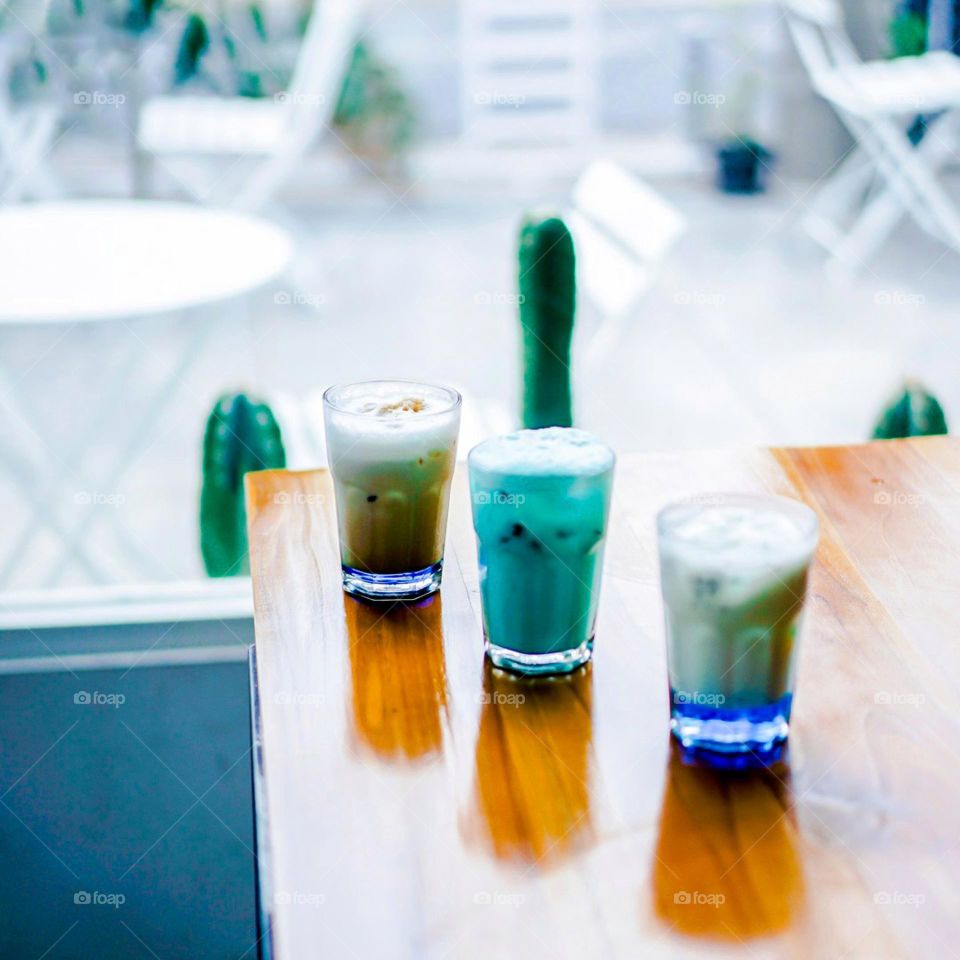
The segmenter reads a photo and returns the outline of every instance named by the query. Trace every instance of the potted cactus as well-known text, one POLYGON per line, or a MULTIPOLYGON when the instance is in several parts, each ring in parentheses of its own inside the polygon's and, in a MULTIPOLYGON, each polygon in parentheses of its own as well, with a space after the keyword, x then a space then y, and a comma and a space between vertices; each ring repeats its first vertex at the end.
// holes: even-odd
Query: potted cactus
POLYGON ((416 120, 412 106, 393 69, 379 58, 366 42, 359 41, 355 44, 334 115, 334 125, 355 154, 378 170, 388 173, 400 165, 414 135, 416 120))
POLYGON ((240 575, 249 571, 243 477, 249 471, 285 467, 286 459, 280 429, 272 412, 265 403, 241 393, 221 395, 207 420, 203 449, 203 476, 200 503, 200 546, 206 573, 212 577, 240 575))
POLYGON ((736 136, 722 143, 717 152, 718 167, 717 176, 717 185, 721 191, 731 194, 752 194, 762 192, 766 189, 766 180, 765 173, 773 159, 773 154, 754 139, 747 136, 736 136))
POLYGON ((901 392, 892 400, 882 413, 873 431, 873 439, 891 439, 946 434, 948 430, 944 411, 938 400, 920 384, 914 381, 908 381, 901 392))
POLYGON ((576 304, 575 258, 572 236, 564 221, 555 216, 531 216, 522 224, 519 241, 519 296, 523 359, 523 427, 572 426, 572 408, 570 374, 570 352, 576 304))

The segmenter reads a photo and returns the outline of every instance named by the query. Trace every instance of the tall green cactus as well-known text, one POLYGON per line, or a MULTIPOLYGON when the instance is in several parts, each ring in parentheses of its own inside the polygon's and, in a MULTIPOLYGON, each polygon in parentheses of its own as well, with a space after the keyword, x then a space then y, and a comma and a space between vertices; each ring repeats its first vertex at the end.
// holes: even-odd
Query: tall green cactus
POLYGON ((946 434, 948 430, 944 412, 939 402, 918 383, 908 382, 900 395, 895 398, 883 412, 873 431, 873 439, 891 439, 921 436, 946 434))
POLYGON ((248 471, 285 467, 286 458, 279 427, 268 405, 241 393, 222 395, 214 407, 206 424, 203 454, 203 479, 200 503, 200 542, 206 573, 213 578, 244 574, 249 570, 243 478, 248 471))
POLYGON ((575 259, 573 240, 567 226, 559 217, 531 217, 522 224, 519 240, 519 284, 523 358, 523 427, 572 426, 570 354, 576 303, 575 259))

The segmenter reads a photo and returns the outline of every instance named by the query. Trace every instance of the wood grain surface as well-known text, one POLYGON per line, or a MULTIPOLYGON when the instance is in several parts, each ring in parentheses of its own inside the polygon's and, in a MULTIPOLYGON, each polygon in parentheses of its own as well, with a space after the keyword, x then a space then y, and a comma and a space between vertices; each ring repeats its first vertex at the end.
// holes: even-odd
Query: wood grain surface
POLYGON ((464 471, 455 479, 442 592, 420 605, 369 606, 342 595, 332 492, 327 473, 270 471, 247 476, 263 774, 259 811, 265 841, 261 887, 271 919, 270 941, 277 958, 687 958, 950 958, 960 950, 960 441, 932 438, 851 447, 684 453, 622 457, 618 465, 594 662, 575 675, 557 680, 523 680, 492 670, 484 662, 475 548, 464 471), (717 490, 778 493, 803 499, 821 515, 822 537, 811 581, 790 744, 782 763, 763 771, 727 775, 684 763, 668 735, 668 697, 654 527, 655 512, 670 499, 717 490))

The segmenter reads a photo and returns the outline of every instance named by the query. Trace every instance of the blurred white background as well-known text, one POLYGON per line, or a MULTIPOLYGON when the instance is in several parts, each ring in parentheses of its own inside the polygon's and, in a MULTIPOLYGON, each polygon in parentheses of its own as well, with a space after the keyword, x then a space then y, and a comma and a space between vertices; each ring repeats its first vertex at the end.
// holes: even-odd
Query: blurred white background
MULTIPOLYGON (((801 226, 817 191, 854 144, 798 62, 778 4, 719 0, 642 2, 376 0, 359 11, 353 36, 375 60, 355 123, 348 112, 329 126, 330 103, 299 104, 325 117, 309 145, 256 213, 290 233, 295 253, 284 276, 210 317, 168 315, 82 323, 0 324, 0 355, 8 389, 53 448, 62 450, 98 416, 86 464, 109 463, 144 416, 139 404, 183 360, 200 321, 214 326, 181 384, 116 482, 66 485, 46 506, 69 528, 95 503, 84 537, 109 582, 201 577, 197 527, 201 440, 206 417, 219 394, 244 389, 270 402, 281 421, 293 466, 323 462, 316 396, 333 381, 382 376, 433 379, 459 387, 475 410, 465 443, 517 420, 520 368, 515 235, 524 212, 545 207, 568 211, 576 179, 593 159, 612 159, 675 210, 685 227, 652 271, 641 295, 614 325, 596 299, 581 295, 574 347, 575 419, 623 451, 761 444, 812 444, 865 441, 882 406, 907 376, 919 377, 951 412, 960 411, 956 323, 957 253, 905 216, 875 255, 851 268, 838 269, 801 226), (771 151, 763 193, 735 196, 716 189, 716 148, 736 138, 755 140, 771 151), (139 365, 129 401, 103 417, 97 410, 105 382, 133 356, 139 365), (148 574, 130 565, 116 541, 116 519, 150 560, 148 574), (613 340, 596 364, 585 360, 600 329, 613 340)), ((29 156, 31 131, 41 146, 25 180, 7 168, 7 202, 137 197, 204 204, 245 171, 249 152, 136 147, 152 97, 229 99, 275 107, 289 89, 311 3, 161 4, 147 28, 130 20, 138 5, 90 3, 80 17, 70 3, 54 3, 45 22, 34 5, 7 4, 3 21, 8 156, 29 156), (191 71, 183 65, 191 16, 202 16, 208 46, 191 71), (46 141, 38 125, 46 110, 54 117, 46 141)), ((62 540, 45 528, 9 564, 4 589, 88 583, 84 569, 59 562, 62 540)), ((847 26, 863 56, 887 56, 892 3, 847 4, 847 26)), ((0 470, 4 542, 18 543, 34 519, 11 472, 0 470)), ((242 145, 265 133, 259 122, 230 128, 242 145)), ((3 429, 4 462, 11 467, 21 439, 3 429)), ((151 136, 190 139, 173 118, 151 136)), ((343 83, 350 64, 315 88, 343 83)))

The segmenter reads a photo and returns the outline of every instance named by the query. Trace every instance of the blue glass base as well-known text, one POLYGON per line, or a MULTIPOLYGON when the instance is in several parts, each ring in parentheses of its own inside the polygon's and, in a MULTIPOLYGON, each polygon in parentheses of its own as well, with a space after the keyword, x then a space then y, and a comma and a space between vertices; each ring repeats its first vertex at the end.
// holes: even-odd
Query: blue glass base
POLYGON ((678 744, 681 761, 685 766, 706 767, 711 769, 725 771, 749 771, 765 769, 775 765, 785 760, 788 744, 784 741, 779 741, 769 749, 746 752, 723 752, 695 747, 688 748, 678 744))
POLYGON ((772 703, 753 707, 739 708, 700 705, 688 702, 671 689, 671 731, 685 749, 725 754, 765 754, 773 752, 788 736, 792 693, 772 703))
POLYGON ((420 599, 437 591, 440 587, 443 563, 442 559, 429 567, 416 571, 405 573, 375 574, 342 565, 343 586, 344 592, 370 600, 381 601, 396 601, 420 599))
POLYGON ((495 666, 518 674, 531 675, 564 674, 577 670, 591 659, 593 646, 592 638, 577 647, 561 651, 538 654, 521 652, 493 644, 485 638, 485 648, 487 656, 495 666))

